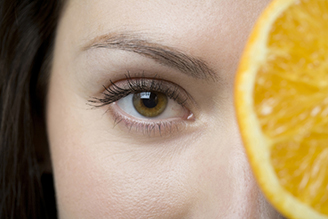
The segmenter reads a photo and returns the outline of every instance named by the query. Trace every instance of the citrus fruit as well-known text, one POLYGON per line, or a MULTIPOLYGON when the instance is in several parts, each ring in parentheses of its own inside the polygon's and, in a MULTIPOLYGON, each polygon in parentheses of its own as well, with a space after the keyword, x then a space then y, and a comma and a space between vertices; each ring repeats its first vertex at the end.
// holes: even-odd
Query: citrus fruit
POLYGON ((260 17, 247 44, 237 73, 235 87, 235 102, 238 122, 248 157, 255 176, 262 190, 270 202, 283 214, 287 217, 301 219, 328 218, 328 0, 274 0, 260 17))

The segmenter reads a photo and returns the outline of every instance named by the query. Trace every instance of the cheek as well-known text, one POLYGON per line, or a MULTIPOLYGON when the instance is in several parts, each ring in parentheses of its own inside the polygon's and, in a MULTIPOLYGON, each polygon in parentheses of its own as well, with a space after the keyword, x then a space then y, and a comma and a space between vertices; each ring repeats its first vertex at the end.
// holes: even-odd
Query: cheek
POLYGON ((93 118, 94 111, 83 108, 81 104, 69 95, 69 91, 58 87, 50 88, 48 108, 48 130, 55 180, 56 194, 60 218, 181 218, 185 217, 195 197, 192 181, 192 173, 188 164, 188 154, 175 155, 173 151, 167 150, 162 146, 156 149, 157 145, 148 145, 144 147, 139 144, 127 144, 123 136, 116 136, 111 133, 113 127, 107 124, 106 114, 101 120, 93 118))
POLYGON ((187 210, 191 198, 188 189, 187 181, 181 173, 181 169, 178 165, 172 166, 163 164, 159 166, 153 163, 147 165, 140 161, 136 161, 129 156, 130 161, 121 157, 116 160, 113 156, 105 157, 96 153, 82 154, 77 153, 75 159, 71 157, 69 163, 65 169, 62 168, 56 172, 56 188, 58 192, 59 206, 65 216, 83 217, 90 218, 97 216, 97 218, 160 218, 179 218, 183 217, 187 210))
POLYGON ((147 144, 143 145, 141 140, 131 144, 128 133, 123 133, 119 135, 117 130, 110 125, 109 115, 105 114, 101 116, 97 112, 86 107, 86 100, 78 97, 54 78, 50 81, 58 86, 50 86, 47 116, 48 132, 54 172, 56 193, 60 218, 199 218, 205 217, 209 218, 236 217, 250 214, 256 208, 257 190, 240 143, 235 124, 227 121, 233 121, 232 115, 226 115, 226 120, 214 119, 205 130, 198 135, 189 135, 167 143, 161 139, 157 140, 161 143, 147 144))

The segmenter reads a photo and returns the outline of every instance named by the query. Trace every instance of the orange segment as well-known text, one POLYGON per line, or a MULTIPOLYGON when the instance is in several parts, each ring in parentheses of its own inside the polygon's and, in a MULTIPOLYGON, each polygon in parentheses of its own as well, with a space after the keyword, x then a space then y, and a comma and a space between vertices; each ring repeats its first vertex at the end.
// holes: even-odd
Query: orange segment
POLYGON ((291 218, 328 218, 328 0, 275 0, 267 9, 260 18, 246 47, 237 75, 235 91, 235 99, 238 122, 252 168, 261 187, 268 198, 282 213, 291 218))

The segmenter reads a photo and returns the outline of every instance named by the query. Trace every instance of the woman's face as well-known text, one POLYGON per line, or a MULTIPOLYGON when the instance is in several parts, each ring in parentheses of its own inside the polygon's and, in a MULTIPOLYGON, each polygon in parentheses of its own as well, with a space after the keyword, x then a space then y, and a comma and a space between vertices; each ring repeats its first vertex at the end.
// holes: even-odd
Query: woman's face
POLYGON ((235 73, 242 50, 254 22, 270 0, 175 0, 69 0, 60 21, 57 35, 47 103, 47 124, 55 181, 56 195, 60 218, 197 218, 279 218, 278 214, 266 201, 256 185, 245 155, 235 120, 233 101, 233 86, 235 73))

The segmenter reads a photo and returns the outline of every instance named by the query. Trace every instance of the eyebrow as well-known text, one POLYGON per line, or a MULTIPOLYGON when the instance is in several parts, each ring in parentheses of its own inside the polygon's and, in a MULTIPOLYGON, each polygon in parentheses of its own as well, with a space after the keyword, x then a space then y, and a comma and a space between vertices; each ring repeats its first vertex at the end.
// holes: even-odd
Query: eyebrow
POLYGON ((206 62, 200 59, 186 54, 174 48, 157 43, 149 41, 137 35, 128 33, 115 34, 111 33, 97 37, 87 44, 87 46, 83 47, 83 50, 88 50, 98 48, 118 49, 124 51, 133 52, 145 57, 150 58, 160 64, 174 68, 187 75, 199 79, 212 80, 217 81, 217 76, 213 70, 208 66, 206 62))

